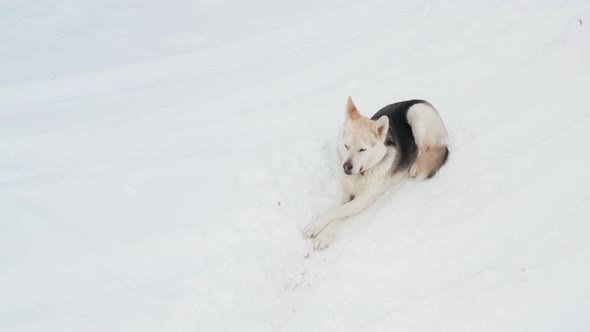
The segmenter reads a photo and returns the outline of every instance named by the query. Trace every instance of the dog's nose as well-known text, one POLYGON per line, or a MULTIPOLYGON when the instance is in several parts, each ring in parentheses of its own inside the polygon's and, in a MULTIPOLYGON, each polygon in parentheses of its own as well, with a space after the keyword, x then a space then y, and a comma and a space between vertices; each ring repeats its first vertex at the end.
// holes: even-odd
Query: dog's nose
POLYGON ((352 170, 353 166, 352 163, 348 162, 345 162, 343 165, 343 169, 345 173, 350 174, 352 170))

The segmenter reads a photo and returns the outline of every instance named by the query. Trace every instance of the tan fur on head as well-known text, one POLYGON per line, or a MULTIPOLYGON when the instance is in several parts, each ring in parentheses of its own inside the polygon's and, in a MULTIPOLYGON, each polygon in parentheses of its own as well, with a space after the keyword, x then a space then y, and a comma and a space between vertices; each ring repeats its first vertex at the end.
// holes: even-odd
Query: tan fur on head
POLYGON ((352 120, 355 120, 363 116, 358 112, 358 111, 351 97, 349 96, 347 100, 346 109, 348 117, 352 120))
POLYGON ((338 148, 339 154, 339 161, 343 163, 342 168, 351 167, 346 173, 350 175, 360 173, 364 171, 369 170, 380 161, 382 160, 387 150, 386 146, 383 144, 386 139, 389 126, 389 119, 386 115, 375 121, 374 121, 360 114, 350 97, 349 96, 346 106, 346 120, 344 126, 343 134, 338 148))
POLYGON ((378 120, 374 122, 372 129, 375 133, 378 139, 382 141, 384 141, 388 131, 389 125, 389 119, 387 116, 383 115, 378 120))
POLYGON ((376 138, 380 141, 384 141, 387 134, 388 129, 389 125, 389 118, 385 115, 381 117, 376 121, 371 120, 361 114, 356 107, 350 95, 347 100, 346 108, 347 116, 347 121, 351 121, 356 128, 360 131, 364 129, 365 130, 374 133, 376 138))

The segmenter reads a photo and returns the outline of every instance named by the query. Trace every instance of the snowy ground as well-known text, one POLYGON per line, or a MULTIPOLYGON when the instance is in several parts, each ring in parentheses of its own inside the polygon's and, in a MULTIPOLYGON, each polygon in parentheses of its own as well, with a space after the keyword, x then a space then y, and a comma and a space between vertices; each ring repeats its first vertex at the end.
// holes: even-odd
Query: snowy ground
POLYGON ((0 6, 0 331, 590 331, 590 97, 590 4, 586 1, 491 1, 485 5, 469 2, 347 0, 299 1, 287 4, 269 0, 243 1, 58 1, 3 0, 0 6), (349 93, 367 116, 390 102, 411 98, 426 98, 440 110, 450 135, 451 160, 434 179, 424 182, 406 181, 345 226, 328 251, 314 252, 300 229, 337 200, 334 144, 349 93))

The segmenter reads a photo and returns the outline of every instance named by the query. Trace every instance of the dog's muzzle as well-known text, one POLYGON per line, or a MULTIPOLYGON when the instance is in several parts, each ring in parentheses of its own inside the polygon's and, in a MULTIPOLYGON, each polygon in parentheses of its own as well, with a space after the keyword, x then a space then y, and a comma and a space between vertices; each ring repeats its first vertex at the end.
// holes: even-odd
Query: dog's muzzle
POLYGON ((353 167, 352 163, 350 161, 346 161, 343 165, 343 169, 344 173, 348 175, 352 175, 352 171, 353 167))

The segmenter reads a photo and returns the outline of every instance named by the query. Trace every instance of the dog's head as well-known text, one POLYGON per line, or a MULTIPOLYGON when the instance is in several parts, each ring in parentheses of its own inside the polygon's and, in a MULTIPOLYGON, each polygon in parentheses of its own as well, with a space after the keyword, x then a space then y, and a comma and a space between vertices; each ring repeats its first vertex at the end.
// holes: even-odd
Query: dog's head
POLYGON ((389 124, 389 120, 387 116, 383 116, 375 121, 369 119, 359 113, 350 96, 347 101, 346 110, 346 118, 338 149, 342 164, 342 170, 345 174, 350 175, 358 174, 370 169, 383 159, 387 151, 385 144, 389 124))

